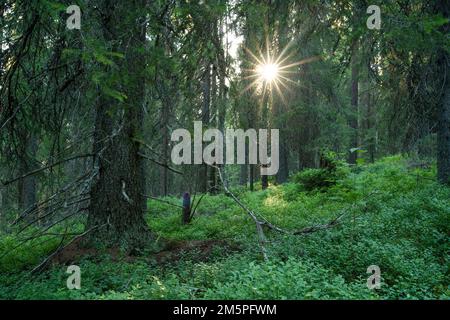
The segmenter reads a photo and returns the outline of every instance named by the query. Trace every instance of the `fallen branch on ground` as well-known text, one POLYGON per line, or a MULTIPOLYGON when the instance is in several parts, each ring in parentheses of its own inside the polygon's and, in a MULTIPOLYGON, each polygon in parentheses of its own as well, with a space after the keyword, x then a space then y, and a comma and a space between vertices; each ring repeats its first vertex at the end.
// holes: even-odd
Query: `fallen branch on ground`
POLYGON ((63 245, 65 239, 67 235, 68 234, 64 234, 58 247, 53 253, 48 256, 37 266, 31 270, 32 275, 33 274, 43 270, 45 266, 49 263, 54 256, 66 248, 77 240, 80 239, 85 236, 89 233, 97 229, 99 229, 107 225, 109 223, 106 223, 100 226, 95 226, 91 228, 83 233, 75 237, 71 240, 65 245, 63 245))
MULTIPOLYGON (((302 235, 311 234, 315 232, 332 228, 340 224, 342 220, 348 213, 352 208, 356 206, 356 203, 349 208, 344 209, 337 217, 325 224, 320 224, 304 228, 299 230, 293 231, 289 231, 274 225, 262 217, 258 217, 258 215, 241 202, 228 188, 225 182, 220 168, 216 166, 211 166, 218 170, 220 180, 225 191, 244 211, 246 211, 255 223, 259 239, 259 244, 265 260, 268 259, 266 250, 264 244, 266 241, 263 228, 261 227, 265 226, 272 230, 285 234, 292 235, 302 235)), ((375 191, 366 196, 365 198, 369 197, 377 192, 375 191)))

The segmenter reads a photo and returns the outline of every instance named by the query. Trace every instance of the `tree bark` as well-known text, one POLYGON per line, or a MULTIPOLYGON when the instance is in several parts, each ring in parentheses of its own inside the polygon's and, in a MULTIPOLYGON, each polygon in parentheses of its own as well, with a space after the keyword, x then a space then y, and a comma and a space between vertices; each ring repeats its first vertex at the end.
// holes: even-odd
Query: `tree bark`
POLYGON ((255 165, 250 164, 249 166, 250 170, 250 178, 249 183, 250 187, 250 191, 254 191, 255 175, 255 165))
MULTIPOLYGON (((449 74, 450 70, 450 54, 442 47, 438 52, 438 69, 440 73, 444 75, 443 79, 444 83, 444 88, 440 103, 439 102, 438 121, 438 128, 437 159, 438 179, 440 183, 450 185, 450 78, 449 74)), ((442 13, 444 17, 448 19, 450 15, 449 13, 450 9, 448 2, 449 1, 441 0, 437 2, 437 12, 442 13)), ((442 29, 443 34, 449 35, 450 25, 448 22, 442 29)))
MULTIPOLYGON (((209 128, 210 116, 211 92, 211 63, 207 60, 204 73, 203 84, 203 99, 202 114, 202 118, 203 128, 209 128)), ((205 163, 201 165, 200 176, 200 192, 207 192, 208 188, 208 167, 205 163)))
MULTIPOLYGON (((358 121, 359 107, 358 103, 359 93, 359 79, 358 44, 358 40, 355 40, 353 44, 351 63, 351 113, 349 123, 350 127, 352 131, 351 133, 350 148, 358 148, 358 121)), ((356 164, 357 160, 357 152, 350 152, 349 159, 349 164, 356 164)))
MULTIPOLYGON (((37 202, 37 183, 35 175, 31 175, 19 180, 18 185, 18 207, 21 212, 29 208, 37 202)), ((38 147, 38 142, 36 136, 32 134, 24 137, 23 142, 23 148, 20 160, 19 161, 19 168, 20 176, 24 175, 36 169, 36 159, 35 159, 38 147)))
POLYGON ((143 159, 139 156, 140 148, 140 143, 136 141, 142 132, 143 118, 143 94, 145 55, 142 51, 145 42, 144 1, 113 2, 97 0, 94 5, 102 15, 100 19, 100 26, 106 48, 112 48, 112 51, 123 53, 124 57, 118 61, 118 70, 112 70, 108 67, 103 67, 103 72, 107 73, 108 78, 114 72, 118 72, 120 83, 115 85, 128 97, 122 101, 109 97, 103 90, 99 90, 96 108, 96 117, 94 135, 94 151, 97 155, 95 159, 95 165, 98 169, 97 179, 93 184, 90 192, 91 200, 87 226, 88 230, 95 229, 90 235, 91 243, 102 244, 109 246, 124 246, 129 249, 144 246, 151 236, 144 219, 146 204, 144 196, 145 179, 143 159))
MULTIPOLYGON (((289 175, 288 159, 289 161, 289 148, 286 142, 288 140, 287 123, 285 115, 289 110, 288 101, 286 102, 279 96, 275 89, 274 84, 270 84, 271 91, 269 101, 273 109, 274 123, 280 132, 279 153, 279 169, 276 175, 276 182, 279 184, 285 183, 288 179, 289 175)), ((278 20, 275 29, 275 33, 278 39, 278 51, 281 52, 288 45, 289 17, 290 13, 289 8, 290 1, 282 1, 278 3, 277 10, 278 20)))
POLYGON ((245 165, 241 165, 240 167, 239 184, 242 186, 247 186, 248 180, 248 166, 246 163, 245 165))
POLYGON ((170 134, 168 124, 169 126, 169 117, 171 106, 171 100, 167 91, 163 91, 162 94, 167 96, 162 97, 163 105, 162 103, 161 118, 162 146, 161 155, 162 153, 162 159, 163 166, 160 167, 160 174, 161 196, 167 196, 169 191, 169 174, 168 170, 169 160, 170 155, 169 154, 170 134))

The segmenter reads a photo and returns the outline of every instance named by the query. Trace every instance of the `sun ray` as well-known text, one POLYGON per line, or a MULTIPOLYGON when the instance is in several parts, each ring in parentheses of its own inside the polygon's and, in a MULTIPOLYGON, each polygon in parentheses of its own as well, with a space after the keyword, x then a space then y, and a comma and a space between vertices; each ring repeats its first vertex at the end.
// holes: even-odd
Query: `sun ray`
POLYGON ((279 75, 280 78, 290 83, 292 83, 296 85, 298 85, 298 82, 294 81, 293 80, 281 75, 279 75))
POLYGON ((251 56, 258 64, 264 64, 264 62, 260 60, 259 59, 252 51, 247 48, 244 47, 244 48, 251 56))
POLYGON ((242 93, 246 92, 254 87, 254 92, 264 99, 267 93, 272 96, 274 94, 279 95, 283 103, 287 103, 282 92, 287 91, 291 92, 292 85, 304 87, 298 80, 299 70, 295 67, 323 59, 319 56, 306 58, 296 62, 288 63, 296 54, 296 52, 289 52, 295 41, 290 41, 281 51, 278 55, 273 53, 277 50, 271 50, 271 43, 267 37, 265 45, 264 53, 258 45, 256 49, 257 54, 253 53, 250 49, 244 47, 251 60, 251 69, 242 69, 245 75, 242 80, 250 82, 244 89, 242 93))
POLYGON ((305 59, 302 60, 285 66, 280 67, 281 70, 290 68, 301 65, 312 62, 320 60, 322 58, 319 56, 315 56, 317 57, 313 57, 305 59))
POLYGON ((279 81, 275 81, 274 84, 274 86, 281 99, 283 104, 286 105, 286 101, 282 92, 278 84, 282 82, 279 81))
POLYGON ((243 80, 247 80, 255 78, 259 78, 261 76, 258 74, 251 74, 253 75, 249 75, 242 78, 243 80))
POLYGON ((294 53, 289 54, 286 58, 283 58, 284 54, 288 51, 294 42, 292 41, 290 41, 281 52, 278 57, 275 61, 275 63, 279 64, 283 64, 282 63, 287 60, 286 59, 294 54, 294 53), (283 61, 279 61, 282 59, 283 59, 283 61))
POLYGON ((251 88, 256 86, 256 85, 260 83, 260 79, 259 78, 257 79, 251 83, 243 90, 241 94, 245 93, 246 92, 251 89, 251 88))

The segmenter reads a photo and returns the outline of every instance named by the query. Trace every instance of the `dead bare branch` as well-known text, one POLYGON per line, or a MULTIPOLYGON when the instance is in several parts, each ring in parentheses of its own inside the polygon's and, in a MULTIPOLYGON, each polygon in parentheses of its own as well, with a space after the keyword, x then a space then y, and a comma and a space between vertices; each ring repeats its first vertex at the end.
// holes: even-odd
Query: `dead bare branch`
POLYGON ((148 160, 152 162, 173 172, 180 175, 183 175, 183 172, 177 170, 172 168, 169 166, 161 162, 147 156, 141 153, 139 153, 139 156, 143 157, 143 158, 148 160))
POLYGON ((64 159, 51 164, 46 166, 32 171, 19 177, 13 179, 5 182, 2 181, 3 186, 6 186, 15 182, 23 179, 32 175, 34 175, 41 172, 59 165, 66 162, 82 158, 93 157, 96 155, 94 154, 85 154, 83 155, 79 155, 64 159))
POLYGON ((75 237, 65 245, 63 245, 65 239, 67 235, 68 234, 64 234, 60 243, 60 244, 56 250, 42 261, 39 265, 32 269, 31 273, 33 274, 37 272, 42 271, 45 267, 51 260, 54 256, 66 248, 74 242, 79 239, 85 236, 91 232, 107 225, 109 223, 106 223, 100 226, 95 226, 91 228, 83 233, 75 237))

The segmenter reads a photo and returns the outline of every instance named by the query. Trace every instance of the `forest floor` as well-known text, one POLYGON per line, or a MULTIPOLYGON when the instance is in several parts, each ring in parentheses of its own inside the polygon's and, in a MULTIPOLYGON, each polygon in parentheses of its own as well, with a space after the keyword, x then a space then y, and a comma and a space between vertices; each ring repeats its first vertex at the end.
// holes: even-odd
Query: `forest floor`
MULTIPOLYGON (((48 269, 38 274, 28 272, 59 245, 59 240, 35 241, 10 251, 19 241, 15 235, 0 235, 0 299, 450 299, 450 190, 435 183, 435 167, 419 168, 412 166, 402 156, 383 158, 374 164, 363 165, 345 172, 334 185, 308 192, 303 184, 294 182, 253 192, 238 187, 231 190, 247 206, 260 216, 283 229, 293 231, 320 224, 325 224, 344 213, 341 223, 328 229, 302 235, 265 230, 267 240, 264 245, 269 261, 264 261, 259 244, 254 221, 227 195, 205 196, 192 223, 186 227, 181 224, 181 210, 154 200, 149 203, 148 224, 159 240, 170 244, 161 252, 142 252, 139 256, 131 257, 118 250, 108 252, 69 250, 56 258, 48 269), (69 290, 65 284, 69 275, 65 272, 70 264, 79 265, 81 272, 81 290, 69 290), (367 288, 368 266, 378 265, 381 272, 381 288, 376 291, 367 288)), ((178 203, 180 199, 168 197, 166 201, 178 203)))

